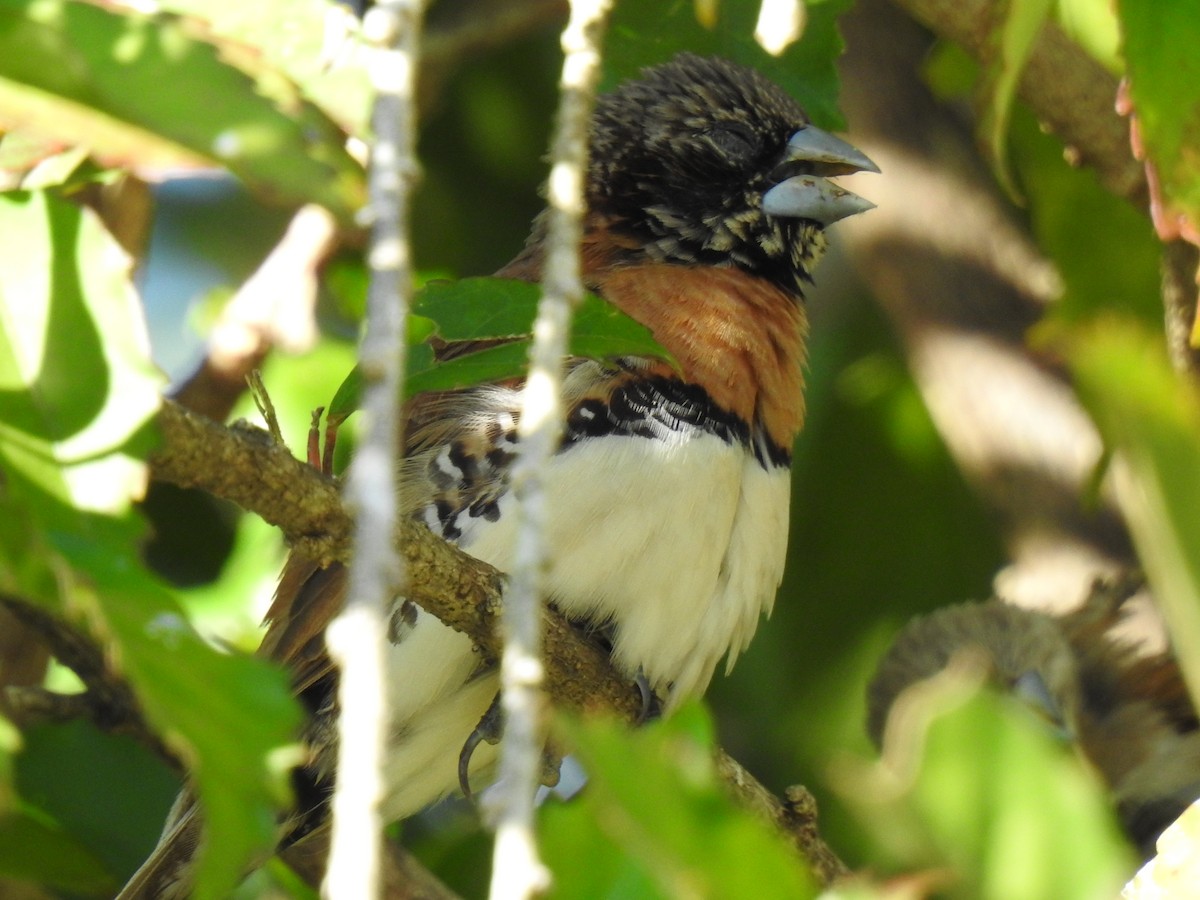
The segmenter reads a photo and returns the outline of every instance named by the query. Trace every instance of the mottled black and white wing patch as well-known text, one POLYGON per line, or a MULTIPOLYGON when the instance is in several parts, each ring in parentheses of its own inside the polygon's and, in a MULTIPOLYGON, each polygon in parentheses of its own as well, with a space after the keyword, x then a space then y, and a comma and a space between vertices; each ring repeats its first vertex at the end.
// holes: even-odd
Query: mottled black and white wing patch
MULTIPOLYGON (((507 385, 488 385, 442 395, 415 412, 410 424, 405 477, 405 510, 447 540, 458 543, 475 522, 498 522, 518 444, 517 424, 520 384, 507 385)), ((647 364, 633 359, 607 365, 584 359, 570 360, 563 390, 568 407, 560 453, 566 454, 585 441, 615 436, 640 438, 678 444, 696 436, 716 436, 728 445, 745 447, 765 469, 788 465, 791 449, 774 447, 740 418, 716 407, 702 388, 669 376, 646 371, 647 364)))

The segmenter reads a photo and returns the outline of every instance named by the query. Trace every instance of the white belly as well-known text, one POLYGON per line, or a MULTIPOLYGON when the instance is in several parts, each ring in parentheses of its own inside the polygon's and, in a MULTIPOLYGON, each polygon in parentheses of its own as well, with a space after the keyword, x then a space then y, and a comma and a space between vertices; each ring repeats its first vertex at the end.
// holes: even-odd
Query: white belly
MULTIPOLYGON (((570 618, 615 622, 614 660, 632 680, 640 669, 655 690, 667 696, 669 706, 704 691, 721 657, 729 651, 730 661, 747 645, 762 615, 769 612, 783 571, 788 524, 789 474, 785 468, 765 469, 742 448, 712 435, 693 434, 675 441, 611 436, 578 444, 557 456, 544 474, 549 503, 547 592, 570 618)), ((412 632, 393 649, 389 672, 397 740, 389 762, 393 790, 386 809, 394 817, 408 815, 455 787, 458 751, 497 691, 495 675, 478 675, 470 640, 422 612, 412 632)), ((469 519, 458 542, 462 549, 504 571, 508 567, 514 543, 512 496, 501 498, 499 520, 469 519)), ((483 745, 474 753, 472 769, 481 770, 494 759, 494 748, 483 745)))

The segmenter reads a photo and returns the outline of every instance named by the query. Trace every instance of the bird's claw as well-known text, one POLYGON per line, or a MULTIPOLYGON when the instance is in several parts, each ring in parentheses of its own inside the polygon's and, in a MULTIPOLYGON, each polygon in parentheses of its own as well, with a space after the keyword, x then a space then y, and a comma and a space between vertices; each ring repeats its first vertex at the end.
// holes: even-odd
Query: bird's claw
POLYGON ((458 778, 460 788, 467 799, 473 802, 475 798, 470 785, 470 763, 475 751, 482 741, 492 745, 497 744, 503 735, 503 717, 500 702, 500 695, 498 691, 488 708, 461 748, 458 761, 458 778))
POLYGON ((660 716, 662 711, 661 703, 650 684, 643 670, 639 667, 635 677, 635 683, 639 691, 641 702, 641 707, 635 723, 639 726, 660 716))

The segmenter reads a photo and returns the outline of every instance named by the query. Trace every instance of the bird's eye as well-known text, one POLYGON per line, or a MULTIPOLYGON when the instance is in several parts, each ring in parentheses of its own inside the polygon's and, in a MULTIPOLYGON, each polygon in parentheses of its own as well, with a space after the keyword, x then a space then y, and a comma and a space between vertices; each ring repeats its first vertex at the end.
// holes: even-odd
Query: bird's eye
POLYGON ((736 125, 724 124, 714 128, 707 133, 707 137, 711 142, 722 154, 735 163, 744 164, 751 162, 757 156, 759 149, 759 143, 754 134, 745 128, 736 125))

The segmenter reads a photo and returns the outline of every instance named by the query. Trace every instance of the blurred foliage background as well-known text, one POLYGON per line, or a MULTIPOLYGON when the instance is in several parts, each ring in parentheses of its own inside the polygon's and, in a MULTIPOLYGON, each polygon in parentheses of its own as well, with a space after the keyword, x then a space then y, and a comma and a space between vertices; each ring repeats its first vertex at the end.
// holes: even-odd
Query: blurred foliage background
MULTIPOLYGON (((863 689, 892 634, 916 613, 991 594, 1057 611, 1079 603, 1092 577, 1142 564, 1166 613, 1200 602, 1195 496, 1200 446, 1194 351, 1177 309, 1195 309, 1194 252, 1154 236, 1141 168, 1128 154, 1068 141, 1087 169, 1067 164, 1062 137, 1046 134, 1047 111, 1016 86, 1044 24, 1068 42, 1111 104, 1118 74, 1130 74, 1146 147, 1158 165, 1169 219, 1194 222, 1195 129, 1200 78, 1188 78, 1200 17, 1171 20, 1150 2, 962 3, 979 34, 965 36, 920 3, 809 1, 803 38, 778 59, 753 43, 758 0, 623 2, 609 31, 606 85, 681 49, 723 53, 758 66, 798 95, 822 127, 844 129, 884 170, 852 185, 881 208, 838 226, 812 292, 807 425, 796 449, 790 559, 775 611, 729 678, 718 678, 707 697, 717 741, 775 791, 804 783, 819 800, 822 834, 851 867, 865 871, 864 897, 890 876, 897 896, 1106 897, 1134 870, 1094 781, 1077 759, 1014 709, 986 700, 949 714, 927 765, 975 760, 951 786, 914 783, 906 809, 857 805, 846 791, 871 792, 863 689), (1113 488, 1104 449, 1123 451, 1133 489, 1113 488), (998 822, 1008 816, 1037 840, 1004 844, 998 822), (1168 560, 1147 559, 1147 546, 1178 549, 1168 560), (1185 298, 1163 314, 1163 285, 1185 298), (914 839, 889 843, 888 827, 914 839)), ((231 849, 213 852, 228 871, 268 834, 279 771, 267 750, 287 741, 294 719, 275 673, 219 669, 252 649, 286 549, 272 528, 209 496, 156 484, 142 503, 98 509, 20 454, 29 434, 65 472, 72 464, 48 422, 77 402, 71 390, 46 390, 47 380, 79 385, 107 366, 70 352, 22 363, 22 342, 51 326, 21 321, 37 285, 14 274, 47 263, 35 223, 52 236, 86 203, 132 253, 154 361, 177 386, 198 366, 226 303, 279 241, 300 201, 325 202, 345 223, 362 195, 339 130, 362 134, 363 96, 353 50, 330 52, 342 14, 316 0, 274 0, 247 11, 222 2, 168 3, 149 16, 99 4, 2 1, 0 13, 0 156, 8 182, 0 303, 4 308, 4 420, 5 522, 0 588, 89 629, 132 680, 149 718, 187 758, 205 761, 208 795, 230 794, 231 849), (179 607, 208 643, 143 645, 149 624, 179 607), (245 136, 223 173, 210 166, 236 120, 276 129, 259 147, 245 136), (257 745, 241 745, 241 732, 266 722, 230 684, 253 685, 271 715, 257 745), (79 548, 152 571, 134 589, 79 548), (103 117, 165 138, 175 150, 155 153, 103 117), (176 707, 208 692, 215 712, 182 716, 176 707), (29 219, 31 192, 46 196, 44 217, 29 219), (234 788, 214 765, 245 770, 234 788), (60 162, 81 141, 94 155, 60 162), (34 153, 17 153, 23 136, 36 136, 34 153), (191 680, 161 673, 197 667, 191 680)), ((443 0, 432 4, 421 98, 421 181, 411 216, 421 279, 489 274, 518 251, 536 212, 556 94, 562 3, 443 0)), ((811 889, 769 850, 771 836, 738 832, 703 767, 688 769, 688 754, 711 739, 705 714, 690 709, 675 730, 624 738, 576 725, 572 735, 597 782, 580 823, 567 805, 549 805, 548 852, 562 896, 760 896, 768 882, 790 897, 811 889), (623 780, 679 778, 681 837, 646 847, 603 830, 617 806, 659 837, 670 830, 623 780), (704 847, 748 847, 743 881, 721 880, 731 861, 704 847)), ((167 764, 132 738, 105 734, 88 722, 32 722, 0 731, 0 872, 25 896, 107 896, 148 852, 179 783, 167 764)), ((291 448, 303 458, 311 409, 327 404, 353 364, 365 275, 353 235, 322 266, 313 339, 264 352, 263 377, 291 448)), ((449 805, 404 828, 406 840, 450 887, 476 897, 486 886, 488 841, 464 806, 449 805)), ((135 344, 140 311, 86 301, 102 343, 135 344)), ((104 251, 58 242, 89 287, 104 251)), ((1158 614, 1142 597, 1130 632, 1140 640, 1162 640, 1158 614)), ((276 865, 242 891, 301 891, 276 865)), ((52 666, 45 683, 62 691, 79 687, 65 667, 52 666)), ((140 419, 97 445, 127 451, 140 419)), ((258 415, 244 396, 228 418, 258 415)), ((141 369, 139 395, 163 386, 141 369)))

